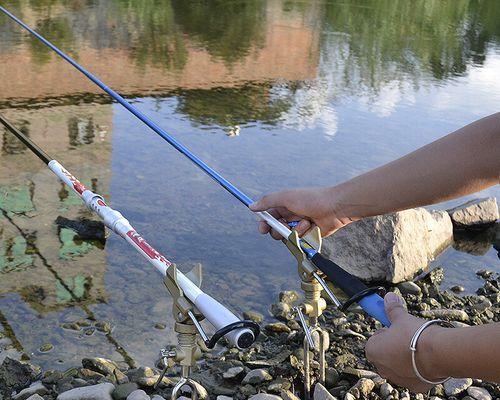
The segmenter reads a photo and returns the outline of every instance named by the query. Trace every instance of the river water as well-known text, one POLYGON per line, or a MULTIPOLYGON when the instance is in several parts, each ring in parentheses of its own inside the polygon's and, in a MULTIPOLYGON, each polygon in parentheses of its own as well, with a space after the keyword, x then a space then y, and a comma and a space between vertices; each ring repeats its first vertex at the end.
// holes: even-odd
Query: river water
MULTIPOLYGON (((494 0, 488 1, 276 1, 94 0, 3 1, 4 5, 91 70, 253 198, 281 188, 336 184, 405 154, 472 121, 497 111, 500 98, 500 9, 494 0)), ((280 244, 257 234, 254 217, 240 204, 120 106, 0 14, 0 112, 15 123, 84 182, 101 193, 128 218, 149 242, 185 270, 201 262, 204 272, 204 289, 238 312, 250 309, 265 312, 280 290, 298 287, 294 260, 280 244)), ((0 357, 25 351, 35 362, 51 368, 66 368, 89 354, 152 364, 159 348, 173 341, 170 299, 159 276, 120 239, 112 235, 104 243, 79 240, 71 230, 56 227, 57 216, 74 219, 91 215, 45 168, 41 162, 1 130, 0 177, 0 343, 0 357), (94 329, 95 320, 108 322, 113 330, 107 335, 94 329), (45 343, 55 346, 50 352, 39 351, 45 343), (81 330, 66 329, 79 319, 81 330)), ((447 286, 462 284, 470 292, 479 284, 474 272, 482 267, 500 271, 496 251, 487 246, 475 255, 449 249, 435 262, 447 269, 447 286)), ((498 186, 473 197, 500 196, 498 186)), ((435 206, 442 209, 465 201, 461 200, 435 206)))

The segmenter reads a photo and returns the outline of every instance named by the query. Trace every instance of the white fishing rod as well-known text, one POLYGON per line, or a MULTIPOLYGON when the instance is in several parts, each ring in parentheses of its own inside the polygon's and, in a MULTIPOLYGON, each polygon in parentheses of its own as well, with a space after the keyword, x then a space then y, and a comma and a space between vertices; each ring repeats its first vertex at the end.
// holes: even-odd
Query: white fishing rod
MULTIPOLYGON (((32 151, 38 158, 42 160, 55 175, 70 188, 84 202, 88 209, 97 214, 108 228, 123 238, 139 253, 164 276, 172 265, 168 259, 154 248, 135 230, 127 219, 119 212, 107 205, 103 197, 87 188, 57 161, 48 155, 29 138, 2 116, 0 114, 0 122, 32 151)), ((178 284, 188 299, 213 326, 217 331, 211 341, 200 331, 208 347, 213 347, 220 337, 225 336, 231 344, 239 348, 249 347, 255 340, 259 331, 258 325, 250 321, 243 321, 216 300, 204 292, 184 274, 177 270, 176 276, 178 284)), ((197 328, 202 329, 197 321, 193 321, 197 328)))

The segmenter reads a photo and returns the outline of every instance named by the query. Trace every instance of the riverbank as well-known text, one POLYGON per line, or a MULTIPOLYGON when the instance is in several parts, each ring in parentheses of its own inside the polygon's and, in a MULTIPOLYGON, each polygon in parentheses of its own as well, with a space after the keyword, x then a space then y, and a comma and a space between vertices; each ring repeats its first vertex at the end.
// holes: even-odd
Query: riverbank
MULTIPOLYGON (((298 323, 288 311, 291 305, 299 300, 296 292, 281 292, 277 303, 269 307, 276 320, 263 326, 263 333, 252 347, 243 351, 221 348, 205 353, 193 378, 201 384, 200 390, 206 398, 225 400, 229 397, 236 399, 272 400, 277 399, 293 400, 297 398, 293 393, 301 389, 303 368, 302 345, 304 334, 298 323)), ((321 322, 329 334, 330 346, 326 359, 328 365, 325 385, 315 385, 314 400, 342 399, 349 400, 363 399, 410 400, 438 399, 488 400, 500 398, 500 385, 469 379, 453 379, 444 385, 438 385, 427 394, 413 394, 404 389, 393 387, 378 375, 364 356, 364 345, 380 324, 354 308, 346 314, 329 307, 325 312, 321 322)), ((6 358, 0 368, 0 399, 33 400, 48 399, 71 400, 100 399, 130 400, 170 398, 172 388, 176 381, 175 374, 167 374, 157 390, 152 388, 159 375, 158 369, 145 366, 129 370, 125 365, 101 358, 82 359, 82 365, 63 371, 49 370, 43 371, 35 365, 6 358)), ((460 296, 461 287, 453 287, 451 291, 441 290, 439 286, 444 277, 444 271, 439 267, 414 282, 404 282, 391 289, 404 297, 412 314, 428 318, 438 317, 448 319, 458 326, 500 322, 500 277, 487 270, 478 271, 478 289, 476 295, 460 296)), ((248 312, 246 316, 262 323, 263 316, 255 312, 248 312)), ((313 372, 317 374, 319 365, 313 362, 313 372)))

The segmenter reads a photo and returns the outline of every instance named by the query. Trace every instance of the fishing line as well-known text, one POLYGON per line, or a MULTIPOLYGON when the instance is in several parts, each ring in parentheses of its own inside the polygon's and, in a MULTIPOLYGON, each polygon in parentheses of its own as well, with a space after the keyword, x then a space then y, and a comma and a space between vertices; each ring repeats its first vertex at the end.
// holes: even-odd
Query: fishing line
MULTIPOLYGON (((200 159, 187 148, 133 105, 61 50, 3 7, 0 6, 1 11, 69 63, 108 94, 156 133, 189 159, 247 207, 254 203, 252 199, 200 159)), ((365 284, 332 261, 326 258, 304 240, 300 240, 298 244, 312 264, 326 275, 328 279, 350 297, 349 304, 355 301, 369 314, 388 327, 390 322, 385 312, 383 300, 374 289, 368 288, 365 284)), ((292 231, 267 212, 256 212, 256 214, 267 223, 283 237, 288 239, 292 236, 292 231)), ((324 281, 316 274, 315 278, 325 287, 324 281)))

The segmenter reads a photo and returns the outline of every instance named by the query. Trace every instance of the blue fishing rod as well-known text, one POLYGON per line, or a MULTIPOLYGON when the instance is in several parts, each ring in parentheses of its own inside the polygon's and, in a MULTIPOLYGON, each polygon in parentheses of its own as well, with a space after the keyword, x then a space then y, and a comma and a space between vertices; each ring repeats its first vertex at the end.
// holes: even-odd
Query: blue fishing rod
MULTIPOLYGON (((214 180, 246 206, 249 207, 254 201, 194 154, 185 146, 125 99, 69 56, 6 9, 0 6, 2 12, 56 53, 98 86, 166 141, 195 164, 214 180)), ((378 293, 378 288, 369 288, 360 280, 346 271, 334 262, 326 258, 305 240, 301 239, 297 243, 298 248, 316 268, 325 274, 329 281, 342 290, 349 298, 344 307, 356 302, 370 315, 386 326, 390 326, 390 322, 385 312, 383 299, 378 293)), ((281 235, 288 240, 287 246, 290 242, 295 232, 284 225, 267 212, 256 212, 257 215, 281 235)), ((327 291, 327 287, 317 273, 312 274, 327 291)))

